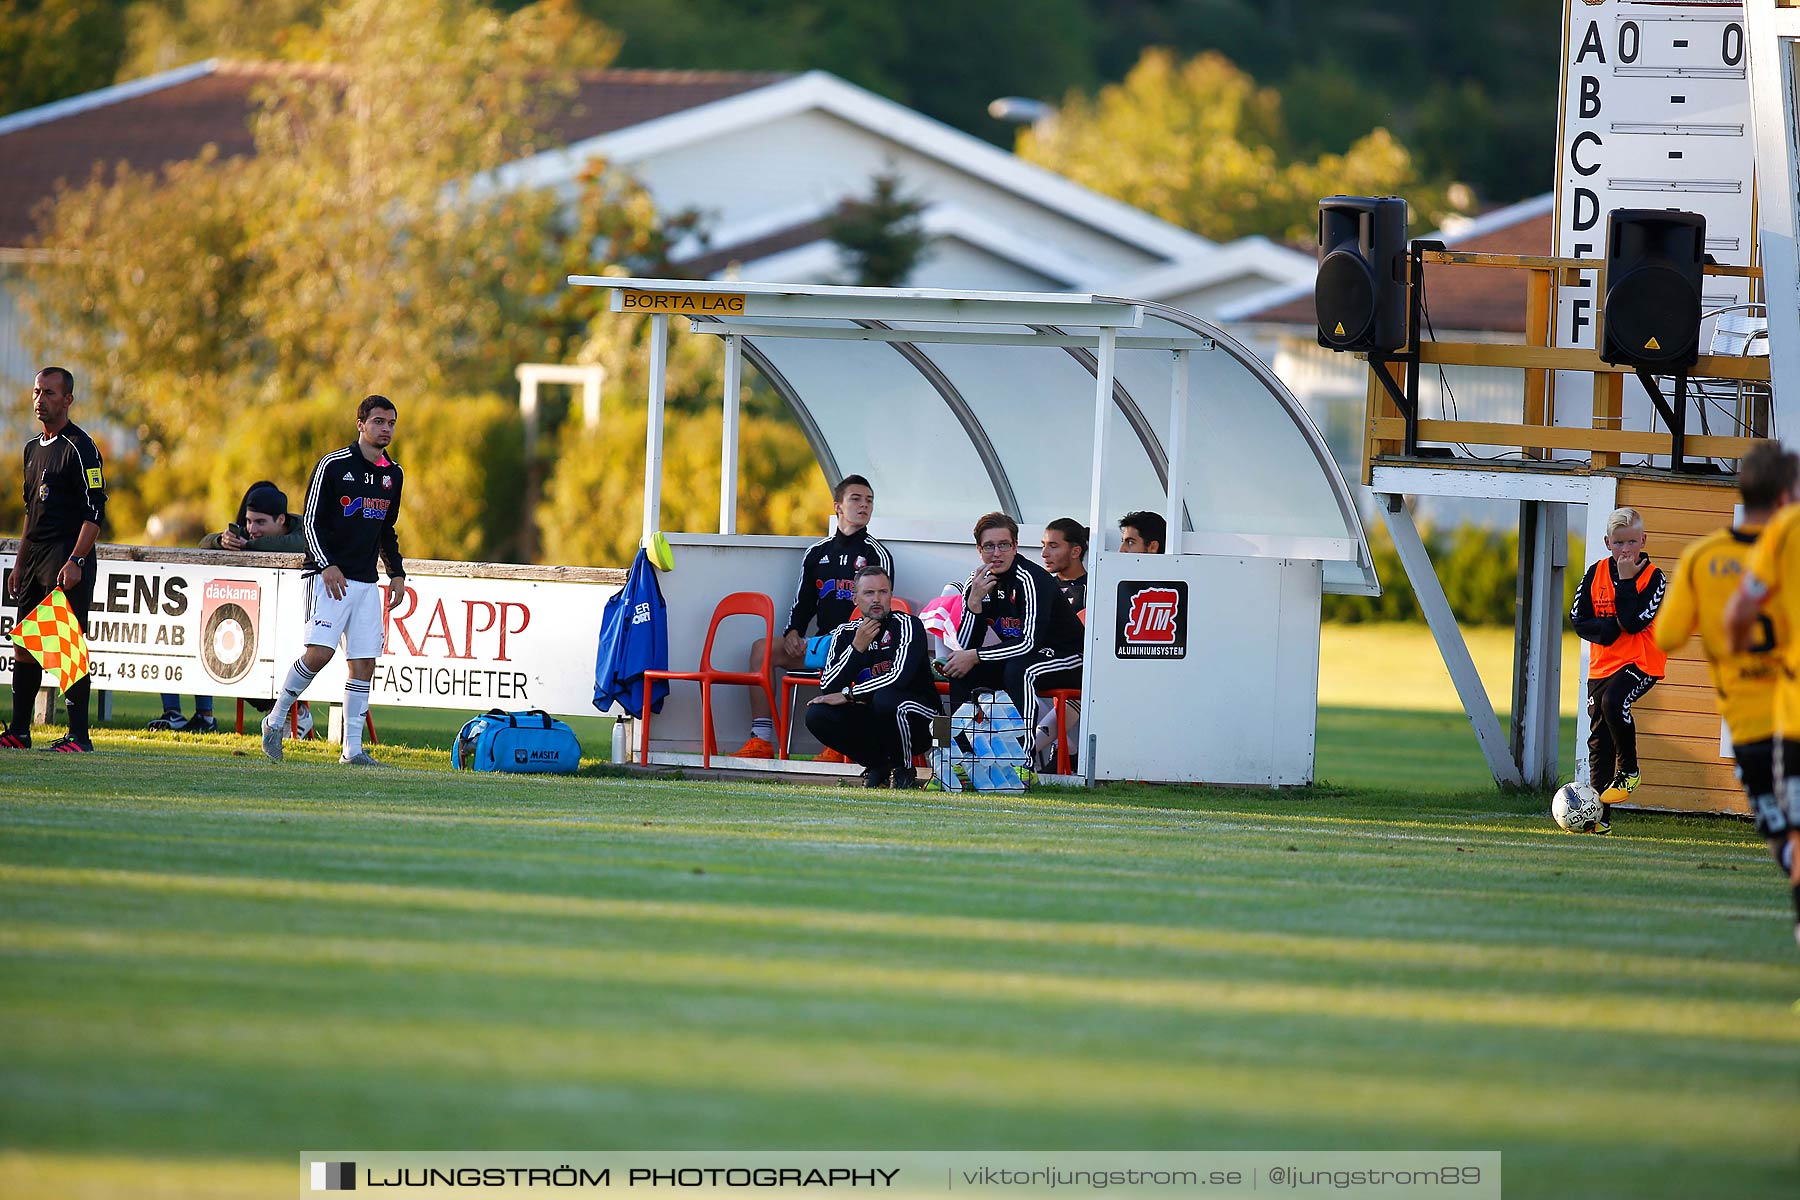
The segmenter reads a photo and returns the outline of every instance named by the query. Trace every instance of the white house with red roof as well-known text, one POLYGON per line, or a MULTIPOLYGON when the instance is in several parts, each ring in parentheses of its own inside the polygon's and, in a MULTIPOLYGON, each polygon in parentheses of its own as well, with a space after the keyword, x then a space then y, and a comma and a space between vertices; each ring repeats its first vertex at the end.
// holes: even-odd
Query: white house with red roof
MULTIPOLYGON (((495 186, 572 188, 586 163, 597 156, 637 176, 664 212, 700 211, 707 233, 678 247, 678 257, 698 275, 770 282, 839 282, 844 272, 823 222, 845 199, 868 193, 874 175, 892 170, 919 202, 930 245, 909 283, 931 287, 1133 295, 1165 302, 1203 316, 1283 286, 1311 285, 1312 258, 1259 237, 1220 244, 1165 222, 824 72, 798 74, 615 70, 581 74, 577 101, 551 125, 561 148, 520 160, 492 176, 495 186)), ((292 65, 212 60, 0 118, 0 301, 0 376, 13 383, 31 377, 12 293, 42 206, 61 183, 85 181, 96 165, 123 162, 144 171, 189 158, 211 143, 225 156, 255 153, 249 129, 255 85, 292 65)))

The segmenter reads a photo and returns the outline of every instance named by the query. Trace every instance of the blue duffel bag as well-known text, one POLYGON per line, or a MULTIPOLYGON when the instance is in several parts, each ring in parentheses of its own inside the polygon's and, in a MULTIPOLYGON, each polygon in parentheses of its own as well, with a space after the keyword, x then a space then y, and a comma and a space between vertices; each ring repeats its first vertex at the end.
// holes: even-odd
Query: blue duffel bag
POLYGON ((582 749, 571 727, 541 710, 513 713, 495 709, 468 721, 458 734, 452 750, 452 768, 519 773, 574 773, 579 769, 582 749))

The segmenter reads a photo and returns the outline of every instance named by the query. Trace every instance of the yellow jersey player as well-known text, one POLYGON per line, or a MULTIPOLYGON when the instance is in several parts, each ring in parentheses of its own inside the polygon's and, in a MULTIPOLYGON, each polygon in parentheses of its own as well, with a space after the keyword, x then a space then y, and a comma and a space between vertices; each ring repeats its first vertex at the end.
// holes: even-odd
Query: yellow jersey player
POLYGON ((1691 545, 1682 556, 1658 632, 1659 643, 1671 650, 1698 629, 1711 667, 1720 710, 1731 733, 1738 764, 1737 775, 1751 803, 1758 831, 1767 839, 1778 865, 1786 872, 1795 903, 1795 940, 1800 943, 1800 683, 1794 632, 1800 612, 1800 536, 1794 536, 1800 508, 1792 506, 1800 459, 1770 441, 1756 445, 1740 462, 1739 481, 1744 504, 1743 519, 1734 529, 1719 531, 1691 545))

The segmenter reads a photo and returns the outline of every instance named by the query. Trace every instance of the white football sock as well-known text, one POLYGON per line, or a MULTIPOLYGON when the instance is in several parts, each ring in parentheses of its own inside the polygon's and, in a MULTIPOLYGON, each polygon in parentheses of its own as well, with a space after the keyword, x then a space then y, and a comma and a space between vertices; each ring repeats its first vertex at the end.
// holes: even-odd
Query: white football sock
POLYGON ((286 721, 291 708, 315 677, 316 673, 306 668, 303 660, 296 660, 291 667, 274 706, 270 712, 271 725, 282 726, 286 721))
POLYGON ((371 682, 352 679, 347 680, 345 687, 343 756, 352 757, 362 752, 362 741, 366 718, 369 709, 371 682))

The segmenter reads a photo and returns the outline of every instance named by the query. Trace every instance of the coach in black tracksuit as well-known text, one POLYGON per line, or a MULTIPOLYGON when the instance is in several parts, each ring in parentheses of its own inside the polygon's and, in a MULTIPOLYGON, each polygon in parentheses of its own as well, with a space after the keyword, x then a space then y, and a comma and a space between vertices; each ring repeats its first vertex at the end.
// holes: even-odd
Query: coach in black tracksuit
MULTIPOLYGON (((73 374, 61 367, 47 367, 37 374, 34 386, 34 415, 43 432, 27 441, 23 452, 25 525, 7 590, 21 620, 60 586, 84 634, 95 580, 94 548, 103 519, 106 500, 101 456, 91 438, 67 418, 74 394, 73 374)), ((23 649, 15 647, 12 682, 13 710, 10 724, 0 736, 0 749, 29 749, 32 707, 43 680, 39 662, 23 649)), ((91 677, 86 675, 65 692, 70 732, 49 747, 58 752, 91 752, 88 705, 91 677)))
POLYGON ((980 690, 1003 689, 1010 695, 1029 729, 1034 722, 1039 691, 1052 688, 1079 688, 1086 631, 1054 575, 1017 553, 1017 525, 1009 516, 995 511, 980 518, 973 533, 983 561, 964 586, 964 615, 957 636, 964 648, 951 655, 944 671, 951 677, 952 711, 980 690), (983 645, 990 629, 999 635, 998 645, 983 645))
POLYGON ((807 727, 821 743, 864 767, 866 786, 915 787, 917 782, 912 759, 928 745, 930 718, 943 713, 929 663, 927 634, 916 616, 892 610, 892 583, 885 568, 873 564, 858 571, 854 598, 863 618, 842 624, 832 634, 819 695, 806 708, 807 727))

